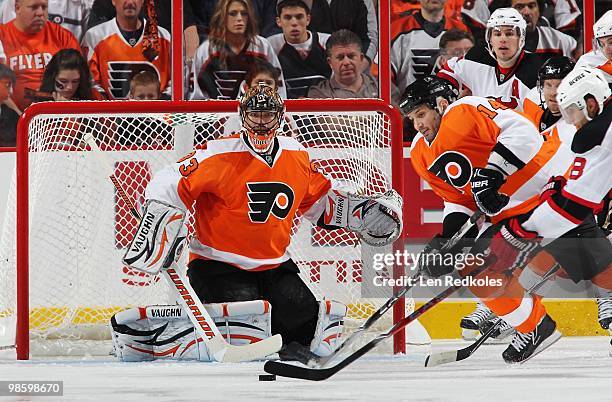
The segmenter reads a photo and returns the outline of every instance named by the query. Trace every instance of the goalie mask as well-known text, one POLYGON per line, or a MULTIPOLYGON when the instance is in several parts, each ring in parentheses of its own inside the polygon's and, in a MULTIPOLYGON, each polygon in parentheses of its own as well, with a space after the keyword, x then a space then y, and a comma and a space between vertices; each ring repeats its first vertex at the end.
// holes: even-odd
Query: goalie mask
POLYGON ((242 125, 247 135, 247 139, 251 147, 258 153, 265 153, 269 151, 273 143, 274 138, 279 127, 280 127, 284 112, 284 105, 283 101, 274 89, 265 85, 258 85, 249 89, 241 99, 239 109, 242 125))

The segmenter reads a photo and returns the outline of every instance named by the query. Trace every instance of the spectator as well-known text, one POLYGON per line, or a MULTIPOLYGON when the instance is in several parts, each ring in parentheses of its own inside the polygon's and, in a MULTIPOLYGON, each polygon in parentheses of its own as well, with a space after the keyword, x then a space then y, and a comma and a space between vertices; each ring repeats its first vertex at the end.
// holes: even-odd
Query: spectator
POLYGON ((87 31, 83 40, 83 53, 87 55, 89 66, 92 73, 96 89, 109 99, 126 99, 129 94, 129 80, 134 72, 147 69, 153 71, 157 74, 163 92, 170 93, 170 34, 162 27, 158 27, 158 35, 153 34, 154 29, 147 30, 148 21, 139 17, 143 4, 143 0, 114 0, 116 17, 87 31))
POLYGON ((151 71, 146 70, 137 73, 131 78, 130 85, 130 91, 129 98, 133 100, 157 100, 161 99, 160 83, 156 74, 151 71))
POLYGON ((594 38, 594 49, 591 51, 583 55, 577 62, 577 66, 588 66, 597 68, 603 71, 609 85, 612 87, 612 10, 608 10, 593 26, 594 38))
POLYGON ((9 68, 6 65, 0 64, 0 147, 14 147, 16 144, 16 129, 18 120, 21 113, 16 108, 10 97, 10 93, 16 81, 15 73, 9 68))
POLYGON ((329 33, 330 34, 341 29, 349 30, 357 34, 361 41, 364 53, 369 60, 373 60, 377 53, 377 45, 376 40, 372 44, 372 38, 378 38, 377 25, 371 23, 376 19, 375 8, 373 4, 365 5, 373 0, 313 0, 313 4, 311 8, 311 20, 310 29, 317 32, 329 33), (376 29, 376 32, 370 32, 370 29, 376 29))
MULTIPOLYGON (((93 0, 53 0, 49 2, 48 17, 49 21, 59 24, 73 33, 77 40, 81 40, 86 30, 88 20, 91 10, 93 0)), ((7 23, 15 18, 15 0, 5 0, 0 7, 1 23, 7 23)))
POLYGON ((469 93, 476 96, 490 97, 510 108, 523 110, 523 103, 529 91, 536 86, 537 73, 544 60, 537 54, 525 52, 523 48, 526 34, 526 22, 517 10, 510 8, 501 8, 494 12, 487 23, 486 42, 486 49, 476 46, 469 50, 464 58, 451 58, 437 75, 450 81, 464 94, 469 93))
MULTIPOLYGON (((316 85, 311 87, 308 93, 309 98, 378 98, 378 85, 376 80, 372 76, 362 73, 360 67, 364 57, 360 39, 355 33, 344 29, 335 32, 331 35, 326 44, 327 59, 332 71, 332 76, 316 85)), ((395 104, 399 94, 394 86, 392 96, 395 104)))
POLYGON ((47 99, 34 99, 38 101, 47 100, 61 101, 78 100, 91 100, 100 99, 97 92, 92 88, 91 75, 86 61, 79 51, 72 49, 63 49, 54 55, 45 69, 40 88, 40 94, 48 94, 47 99))
POLYGON ((68 48, 79 49, 78 42, 72 33, 59 25, 48 22, 47 0, 18 0, 15 4, 16 18, 8 23, 0 26, 0 59, 4 62, 15 72, 16 78, 13 94, 13 98, 19 110, 23 111, 32 101, 24 96, 26 88, 34 89, 39 88, 45 67, 49 62, 54 54, 60 50, 68 48))
POLYGON ((537 0, 511 0, 512 7, 519 11, 527 23, 527 29, 524 49, 528 51, 541 54, 546 59, 555 56, 559 56, 574 57, 577 45, 576 40, 570 36, 548 26, 540 24, 541 19, 540 8, 537 0))
POLYGON ((277 23, 283 32, 267 38, 278 57, 284 73, 288 98, 297 98, 307 96, 309 87, 331 76, 331 70, 326 60, 325 47, 329 34, 310 31, 307 28, 311 20, 310 13, 311 0, 278 0, 278 11, 277 23))
POLYGON ((411 83, 419 77, 431 74, 439 51, 440 38, 445 31, 455 28, 460 30, 467 31, 467 27, 459 20, 445 17, 444 12, 444 6, 447 0, 420 0, 421 8, 394 22, 391 27, 392 42, 391 47, 391 62, 394 81, 401 92, 411 83))
POLYGON ((455 57, 459 58, 464 57, 467 52, 474 46, 474 39, 471 33, 454 28, 445 32, 440 39, 440 50, 438 58, 435 64, 434 72, 437 72, 450 58, 455 57))
MULTIPOLYGON (((220 0, 212 18, 209 37, 197 50, 194 60, 193 69, 194 89, 191 99, 217 98, 222 99, 235 99, 238 93, 240 84, 253 61, 257 58, 266 60, 276 67, 281 67, 277 57, 269 42, 264 38, 258 35, 252 7, 250 2, 246 0, 220 0)), ((286 97, 282 75, 279 93, 282 97, 286 97)))

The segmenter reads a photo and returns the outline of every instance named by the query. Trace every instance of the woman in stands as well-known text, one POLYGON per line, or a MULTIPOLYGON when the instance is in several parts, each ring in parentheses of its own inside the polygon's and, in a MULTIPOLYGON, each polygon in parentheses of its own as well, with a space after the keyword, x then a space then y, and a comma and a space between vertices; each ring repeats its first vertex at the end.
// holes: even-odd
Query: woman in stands
POLYGON ((86 61, 81 54, 81 53, 74 49, 63 49, 56 53, 51 59, 45 69, 40 88, 38 93, 33 93, 33 98, 38 101, 47 100, 63 101, 74 100, 94 100, 101 99, 92 88, 91 74, 86 61))
MULTIPOLYGON (((196 99, 214 98, 221 99, 236 99, 239 92, 240 85, 249 69, 256 59, 262 59, 277 67, 280 72, 281 67, 277 57, 268 41, 257 34, 257 27, 250 1, 246 0, 220 0, 211 19, 208 39, 198 48, 193 63, 193 72, 194 88, 191 98, 196 99)), ((282 97, 286 97, 281 71, 278 92, 282 97)))

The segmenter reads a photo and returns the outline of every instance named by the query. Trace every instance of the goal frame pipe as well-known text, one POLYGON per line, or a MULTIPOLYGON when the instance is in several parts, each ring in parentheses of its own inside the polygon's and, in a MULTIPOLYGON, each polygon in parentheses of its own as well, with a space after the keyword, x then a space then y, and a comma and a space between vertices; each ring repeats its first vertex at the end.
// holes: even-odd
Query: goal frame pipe
MULTIPOLYGON (((114 102, 100 101, 78 102, 46 102, 34 104, 27 108, 19 120, 17 131, 16 180, 16 261, 17 296, 16 352, 18 360, 28 360, 30 353, 29 332, 30 328, 29 317, 29 144, 28 128, 33 119, 40 115, 79 115, 88 116, 129 113, 230 113, 238 110, 238 101, 203 100, 205 101, 130 101, 114 102)), ((385 114, 389 120, 391 133, 391 147, 392 187, 404 196, 402 121, 399 111, 387 103, 379 99, 301 99, 284 101, 288 112, 348 112, 352 111, 377 112, 385 114)), ((399 339, 394 340, 394 345, 402 344, 402 350, 405 346, 404 334, 398 334, 399 339)), ((394 317, 394 321, 404 317, 403 305, 400 317, 394 317)), ((396 244, 403 244, 404 233, 396 244)))

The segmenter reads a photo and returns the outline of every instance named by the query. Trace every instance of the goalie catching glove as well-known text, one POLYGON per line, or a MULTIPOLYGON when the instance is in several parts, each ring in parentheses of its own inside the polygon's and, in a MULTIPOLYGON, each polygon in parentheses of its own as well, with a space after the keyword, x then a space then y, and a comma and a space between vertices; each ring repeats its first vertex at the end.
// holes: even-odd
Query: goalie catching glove
POLYGON ((130 267, 154 275, 161 270, 167 268, 180 257, 187 231, 184 221, 186 215, 185 211, 177 207, 155 200, 148 200, 145 206, 144 213, 133 239, 123 259, 124 263, 130 267))
POLYGON ((400 236, 402 229, 402 211, 403 201, 400 195, 394 190, 390 190, 378 196, 365 196, 334 190, 328 194, 328 200, 323 218, 324 225, 329 226, 343 227, 358 233, 364 242, 372 246, 379 247, 390 244, 400 236))

